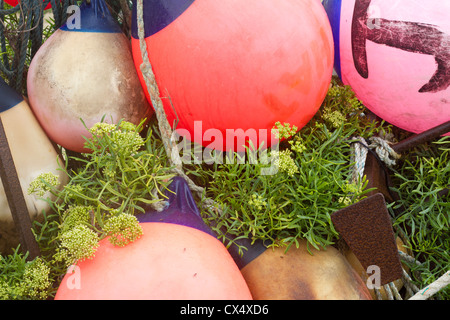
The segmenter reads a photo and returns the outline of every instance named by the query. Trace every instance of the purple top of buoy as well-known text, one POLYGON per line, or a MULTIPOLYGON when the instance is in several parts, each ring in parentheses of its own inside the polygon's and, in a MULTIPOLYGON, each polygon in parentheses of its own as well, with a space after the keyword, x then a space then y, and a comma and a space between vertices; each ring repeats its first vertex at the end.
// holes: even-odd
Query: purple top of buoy
MULTIPOLYGON (((160 222, 177 224, 198 229, 216 238, 217 235, 203 220, 186 181, 180 177, 174 177, 166 192, 167 200, 168 204, 165 209, 160 212, 156 211, 149 211, 144 214, 137 215, 138 221, 142 223, 149 222, 160 222)), ((240 270, 266 250, 266 244, 262 240, 253 242, 251 240, 244 237, 237 238, 230 235, 224 235, 229 240, 233 240, 228 250, 240 270), (239 249, 238 245, 243 246, 247 249, 243 253, 239 253, 239 249)))
POLYGON ((335 70, 339 77, 341 77, 340 54, 339 44, 340 38, 340 26, 341 14, 342 0, 324 0, 322 3, 328 16, 332 28, 332 32, 335 46, 334 55, 334 66, 335 70))
MULTIPOLYGON (((170 24, 180 16, 195 0, 145 0, 143 3, 143 13, 145 36, 146 38, 158 32, 170 24)), ((132 25, 131 32, 133 38, 138 39, 137 13, 136 0, 133 0, 132 17, 132 25)))
POLYGON ((139 222, 160 222, 177 224, 197 229, 207 233, 215 237, 215 235, 212 230, 208 227, 201 217, 200 212, 194 200, 187 183, 182 177, 174 177, 165 194, 168 199, 166 199, 168 204, 165 209, 159 212, 157 211, 149 211, 143 214, 136 215, 139 222))
POLYGON ((60 29, 65 31, 82 32, 116 33, 123 33, 119 25, 111 15, 107 6, 104 0, 91 0, 90 3, 83 1, 79 8, 79 11, 75 10, 73 16, 69 17, 64 25, 60 29))
POLYGON ((0 77, 0 113, 5 111, 13 107, 23 101, 23 97, 17 92, 9 86, 8 86, 4 80, 0 77))

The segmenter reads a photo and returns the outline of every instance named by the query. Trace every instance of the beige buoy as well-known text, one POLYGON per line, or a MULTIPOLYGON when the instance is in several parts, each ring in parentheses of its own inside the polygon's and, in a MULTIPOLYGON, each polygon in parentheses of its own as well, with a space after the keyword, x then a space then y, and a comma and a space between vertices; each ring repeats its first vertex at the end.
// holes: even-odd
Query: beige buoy
MULTIPOLYGON (((30 183, 42 173, 52 173, 58 176, 60 184, 65 184, 67 181, 67 176, 63 171, 59 170, 60 165, 65 165, 61 161, 57 152, 34 116, 27 102, 16 92, 12 89, 0 78, 0 117, 9 146, 17 174, 30 216, 32 220, 38 217, 43 210, 49 210, 49 204, 33 194, 29 195, 28 190, 30 183)), ((5 252, 14 247, 19 243, 19 236, 15 227, 2 182, 0 184, 0 252, 5 252)))
POLYGON ((286 248, 281 247, 273 249, 269 248, 241 269, 243 275, 255 300, 372 300, 365 284, 338 250, 331 246, 324 250, 317 250, 311 247, 308 253, 307 241, 303 239, 297 249, 294 245, 285 253, 286 248))
POLYGON ((37 118, 51 140, 67 149, 78 152, 86 152, 83 136, 90 137, 88 129, 101 120, 116 123, 122 119, 137 124, 145 118, 149 118, 153 112, 148 103, 138 77, 133 61, 130 42, 110 15, 103 0, 92 0, 89 4, 83 3, 79 10, 80 24, 72 26, 69 22, 53 33, 41 47, 33 58, 28 72, 27 83, 30 104, 37 118))

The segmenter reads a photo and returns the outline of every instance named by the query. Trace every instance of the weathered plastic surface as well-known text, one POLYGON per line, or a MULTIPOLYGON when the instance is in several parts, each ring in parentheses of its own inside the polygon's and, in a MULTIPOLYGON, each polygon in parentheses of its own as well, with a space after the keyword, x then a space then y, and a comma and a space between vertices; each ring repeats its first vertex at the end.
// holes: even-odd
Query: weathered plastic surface
POLYGON ((30 104, 37 118, 52 141, 70 150, 78 152, 90 152, 84 148, 85 137, 91 137, 87 129, 101 121, 117 123, 121 119, 137 124, 144 118, 149 118, 153 112, 147 102, 134 66, 129 41, 109 14, 103 0, 92 0, 90 5, 83 3, 80 9, 81 29, 77 29, 75 22, 70 22, 59 29, 43 44, 34 57, 29 68, 27 81, 30 104))

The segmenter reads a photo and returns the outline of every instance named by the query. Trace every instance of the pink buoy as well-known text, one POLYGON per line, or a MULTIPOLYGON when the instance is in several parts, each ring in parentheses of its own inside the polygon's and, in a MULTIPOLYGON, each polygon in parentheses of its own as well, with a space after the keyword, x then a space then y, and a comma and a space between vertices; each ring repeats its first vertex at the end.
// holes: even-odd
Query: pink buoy
POLYGON ((396 0, 388 2, 377 0, 324 0, 323 3, 330 19, 335 41, 335 68, 344 83, 351 86, 360 100, 373 112, 381 118, 398 127, 411 132, 419 133, 450 120, 450 0, 431 0, 426 2, 418 0, 396 0))

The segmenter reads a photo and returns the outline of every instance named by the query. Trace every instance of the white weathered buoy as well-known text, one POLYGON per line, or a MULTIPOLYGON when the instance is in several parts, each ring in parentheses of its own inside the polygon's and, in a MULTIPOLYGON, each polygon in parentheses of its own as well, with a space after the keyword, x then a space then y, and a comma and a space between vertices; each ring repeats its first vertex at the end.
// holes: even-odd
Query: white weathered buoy
POLYGON ((84 137, 91 137, 87 129, 104 118, 105 122, 116 123, 122 119, 137 124, 144 118, 148 118, 153 112, 148 103, 138 77, 133 61, 130 42, 122 32, 119 26, 110 14, 104 0, 91 0, 89 4, 83 3, 73 16, 44 43, 33 58, 28 72, 27 87, 31 106, 43 128, 52 140, 67 149, 78 152, 89 152, 84 147, 84 137))

